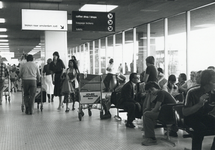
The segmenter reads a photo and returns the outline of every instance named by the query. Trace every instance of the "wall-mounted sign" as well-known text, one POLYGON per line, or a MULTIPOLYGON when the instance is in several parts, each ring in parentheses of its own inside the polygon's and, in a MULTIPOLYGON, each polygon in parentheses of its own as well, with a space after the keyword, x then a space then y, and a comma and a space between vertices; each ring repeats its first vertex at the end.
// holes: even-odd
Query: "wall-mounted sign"
POLYGON ((93 12, 77 11, 73 11, 72 14, 72 19, 73 21, 72 26, 72 30, 75 31, 100 31, 111 32, 115 32, 115 13, 109 12, 93 12))
POLYGON ((67 11, 58 11, 44 10, 26 9, 22 9, 22 30, 42 30, 67 31, 67 11))

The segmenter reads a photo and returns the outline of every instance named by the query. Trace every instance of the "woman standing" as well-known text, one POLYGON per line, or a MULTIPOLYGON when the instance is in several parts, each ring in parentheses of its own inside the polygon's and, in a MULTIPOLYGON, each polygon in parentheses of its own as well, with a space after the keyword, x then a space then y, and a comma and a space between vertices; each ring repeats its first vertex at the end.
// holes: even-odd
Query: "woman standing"
POLYGON ((50 69, 52 73, 53 78, 51 79, 53 79, 54 89, 54 96, 58 96, 59 98, 59 105, 58 110, 60 110, 62 103, 61 87, 61 75, 65 66, 62 60, 61 60, 58 52, 54 52, 53 55, 53 60, 50 64, 50 69))
POLYGON ((52 80, 53 82, 52 77, 51 71, 50 69, 50 65, 52 61, 52 60, 50 57, 47 61, 47 64, 44 66, 43 71, 44 80, 44 84, 48 99, 49 104, 51 100, 51 102, 53 102, 54 94, 53 95, 54 90, 54 86, 52 80))
POLYGON ((71 98, 73 102, 72 109, 73 110, 75 110, 74 104, 75 106, 75 101, 79 101, 79 84, 77 79, 78 69, 78 68, 75 61, 73 60, 69 60, 68 67, 69 67, 66 71, 66 78, 67 80, 65 81, 69 81, 71 89, 70 93, 66 93, 64 99, 65 104, 66 102, 66 111, 64 112, 69 112, 70 108, 69 110, 68 103, 70 102, 70 98, 71 98))

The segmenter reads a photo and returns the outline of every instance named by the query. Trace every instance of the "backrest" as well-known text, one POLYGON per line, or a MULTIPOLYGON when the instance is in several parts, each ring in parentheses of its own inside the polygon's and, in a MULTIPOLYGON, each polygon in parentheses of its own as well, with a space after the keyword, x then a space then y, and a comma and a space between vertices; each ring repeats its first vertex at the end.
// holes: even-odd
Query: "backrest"
POLYGON ((160 108, 158 119, 160 123, 161 122, 163 124, 174 124, 175 122, 175 115, 173 110, 173 106, 177 105, 175 104, 168 104, 161 106, 161 110, 160 108))
POLYGON ((185 105, 177 105, 173 107, 174 113, 175 111, 175 115, 176 125, 181 129, 185 129, 186 127, 185 123, 184 122, 184 116, 182 112, 182 110, 184 106, 185 105))

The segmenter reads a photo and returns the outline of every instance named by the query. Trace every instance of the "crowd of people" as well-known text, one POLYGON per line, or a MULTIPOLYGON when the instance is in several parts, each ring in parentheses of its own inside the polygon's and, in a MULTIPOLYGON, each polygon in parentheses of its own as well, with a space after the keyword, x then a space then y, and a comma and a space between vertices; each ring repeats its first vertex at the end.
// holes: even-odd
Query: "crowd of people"
MULTIPOLYGON (((197 150, 201 149, 204 136, 203 131, 208 129, 215 130, 215 67, 210 66, 204 70, 195 71, 191 71, 189 80, 187 80, 187 75, 184 73, 180 73, 177 82, 177 77, 173 74, 169 75, 167 79, 166 79, 162 68, 156 68, 154 64, 155 60, 153 56, 148 56, 146 59, 146 64, 147 68, 140 75, 141 80, 139 80, 139 74, 132 72, 129 76, 129 81, 125 84, 125 77, 123 74, 123 69, 122 64, 118 67, 117 80, 118 81, 117 86, 112 87, 111 83, 115 75, 114 71, 114 60, 110 59, 106 70, 107 74, 103 81, 105 87, 103 92, 119 92, 120 96, 118 100, 112 98, 108 106, 104 105, 105 113, 109 116, 104 118, 110 118, 110 104, 112 103, 118 107, 122 108, 127 111, 127 118, 126 127, 131 128, 135 128, 133 121, 137 118, 143 118, 143 127, 144 133, 142 145, 148 146, 157 144, 156 136, 154 131, 160 111, 161 107, 167 104, 175 104, 180 103, 184 105, 183 114, 185 117, 185 123, 195 131, 192 138, 192 149, 197 150)), ((78 62, 74 55, 68 62, 68 67, 65 66, 58 52, 53 52, 53 59, 49 58, 43 68, 41 72, 38 66, 33 61, 34 59, 32 55, 28 55, 25 57, 26 61, 21 64, 19 70, 14 78, 21 78, 24 95, 25 113, 31 115, 33 112, 33 105, 35 98, 37 84, 43 80, 43 86, 46 92, 47 92, 48 102, 53 102, 54 95, 59 98, 58 111, 62 108, 64 103, 66 104, 66 108, 65 112, 69 112, 70 109, 68 105, 69 103, 73 102, 72 110, 75 110, 75 102, 80 100, 80 95, 79 78, 80 72, 78 68, 78 62), (64 98, 62 101, 62 95, 64 98)), ((2 92, 5 79, 10 73, 8 70, 6 65, 2 62, 0 56, 0 106, 2 103, 2 92)), ((178 129, 173 126, 169 136, 177 137, 178 129)), ((211 149, 215 149, 215 142, 213 142, 211 149)), ((17 72, 11 68, 11 73, 17 72)))
MULTIPOLYGON (((127 118, 126 127, 131 128, 136 128, 132 121, 136 118, 143 118, 143 127, 144 133, 142 145, 147 146, 153 145, 157 144, 157 141, 154 130, 156 125, 161 107, 167 104, 171 104, 174 105, 179 103, 184 105, 182 113, 185 117, 185 124, 189 127, 193 129, 194 133, 192 136, 192 150, 201 150, 204 137, 204 131, 206 130, 215 131, 215 67, 210 66, 204 70, 195 71, 191 71, 189 80, 187 80, 187 75, 184 73, 180 73, 178 77, 178 81, 174 74, 169 75, 167 79, 165 77, 164 72, 162 68, 156 68, 154 64, 155 60, 153 56, 146 57, 146 63, 147 67, 144 72, 140 74, 141 82, 139 82, 139 78, 137 73, 131 73, 129 77, 129 81, 123 84, 118 90, 121 94, 120 98, 117 100, 120 101, 121 106, 117 106, 118 108, 122 108, 127 111, 127 118), (137 90, 136 92, 136 87, 140 85, 144 87, 139 87, 139 94, 137 90)), ((170 136, 178 137, 177 133, 178 129, 174 123, 171 128, 170 136)), ((215 149, 215 137, 211 149, 215 149)), ((114 102, 115 106, 118 102, 114 102)), ((114 93, 114 99, 116 96, 114 93)))

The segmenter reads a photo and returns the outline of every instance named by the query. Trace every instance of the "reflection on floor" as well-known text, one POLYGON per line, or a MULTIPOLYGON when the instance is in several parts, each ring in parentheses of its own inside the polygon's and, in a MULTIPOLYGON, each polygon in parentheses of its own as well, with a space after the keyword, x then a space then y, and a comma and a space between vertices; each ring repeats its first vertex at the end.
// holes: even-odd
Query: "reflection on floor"
MULTIPOLYGON (((177 145, 174 147, 162 141, 158 140, 158 145, 154 146, 142 146, 141 143, 142 140, 141 121, 136 119, 135 123, 138 127, 134 129, 126 128, 124 121, 127 118, 125 113, 120 114, 123 119, 122 121, 116 121, 113 117, 116 113, 116 109, 111 109, 112 118, 107 120, 100 120, 99 116, 100 112, 99 110, 92 110, 92 117, 88 116, 87 110, 84 110, 85 114, 81 121, 79 121, 77 112, 78 104, 76 102, 76 110, 65 114, 65 107, 59 111, 57 109, 59 99, 55 98, 53 103, 43 103, 43 111, 37 110, 36 103, 34 107, 35 110, 33 115, 25 115, 25 113, 21 111, 21 92, 17 93, 12 93, 11 98, 12 99, 10 103, 6 103, 3 96, 3 103, 0 107, 0 150, 72 150, 184 150, 185 147, 189 149, 191 148, 191 138, 182 139, 183 131, 178 131, 179 137, 177 138, 171 138, 177 145)), ((209 150, 212 142, 212 137, 205 137, 203 145, 203 150, 209 150)), ((163 129, 156 129, 156 135, 158 138, 163 137, 164 133, 163 129)))

